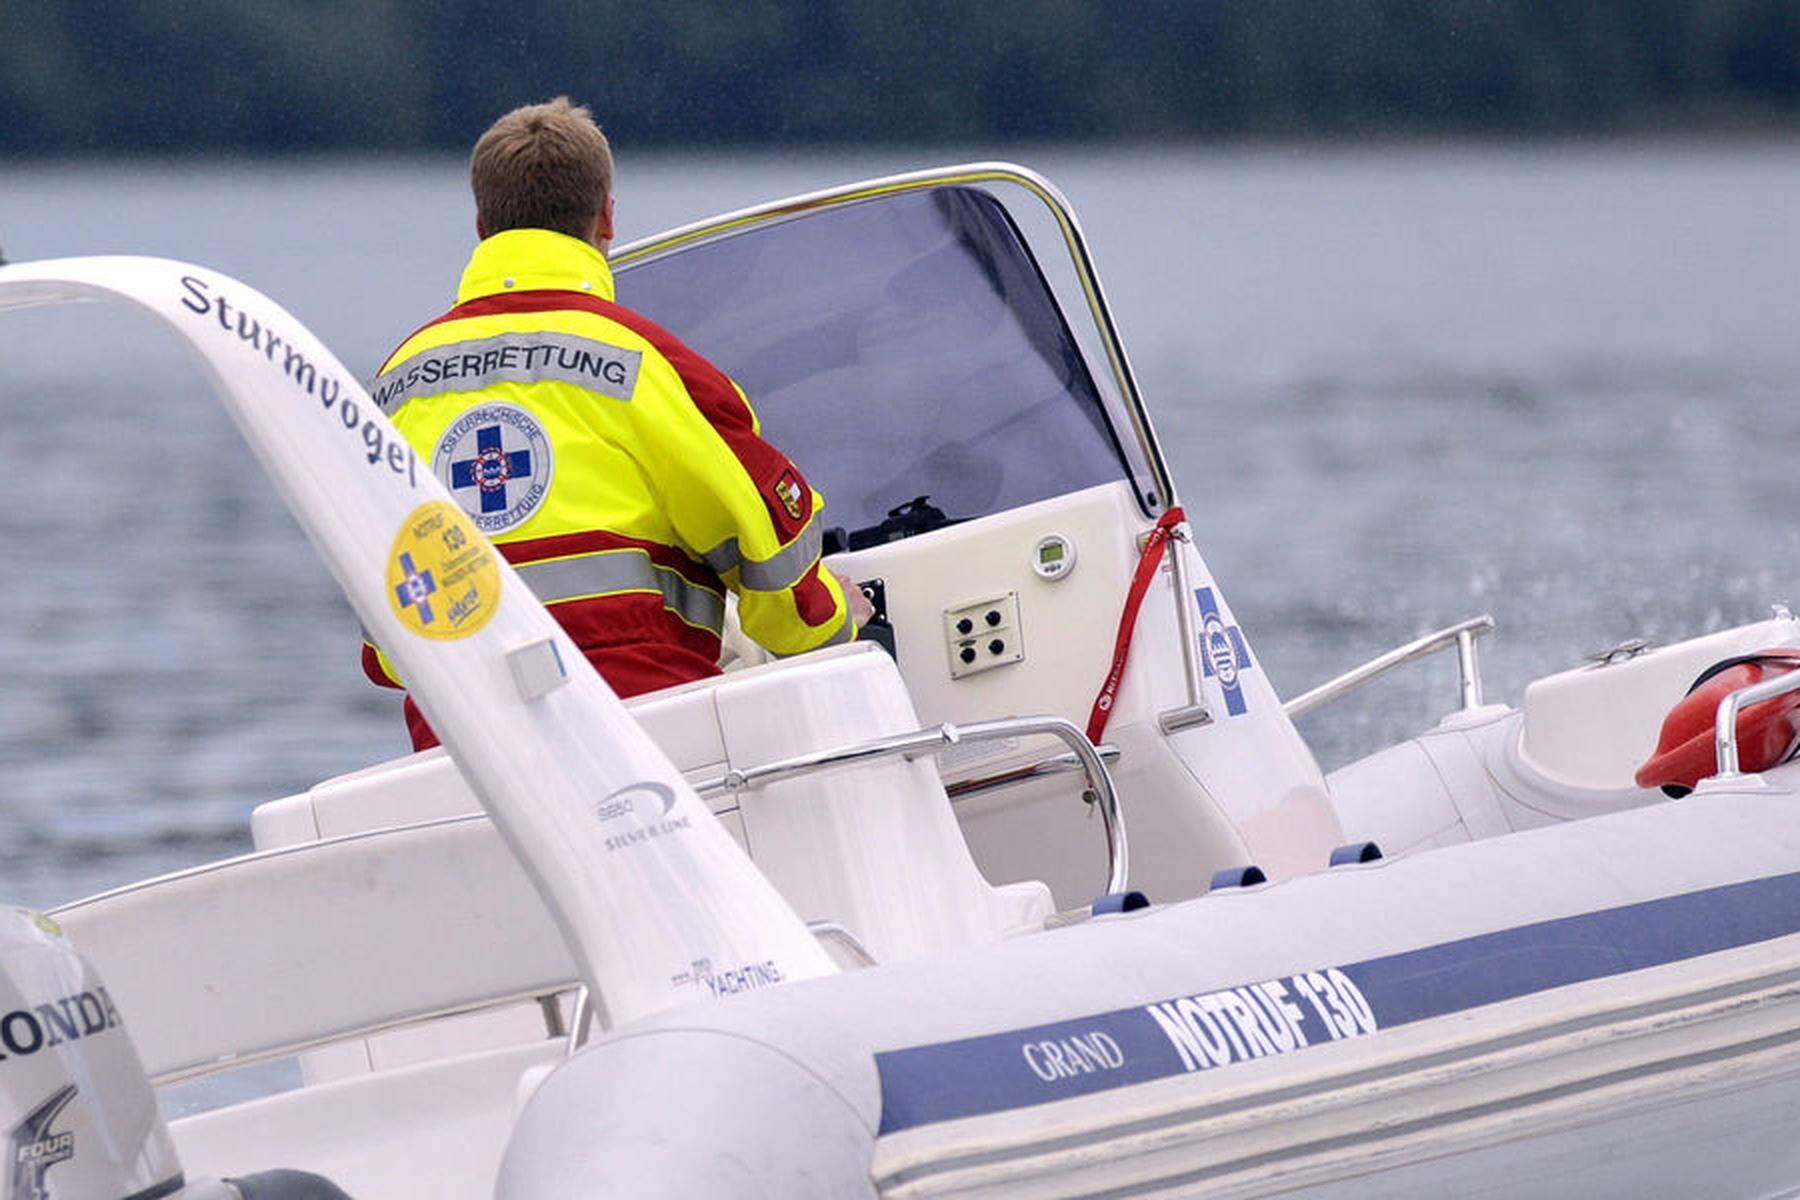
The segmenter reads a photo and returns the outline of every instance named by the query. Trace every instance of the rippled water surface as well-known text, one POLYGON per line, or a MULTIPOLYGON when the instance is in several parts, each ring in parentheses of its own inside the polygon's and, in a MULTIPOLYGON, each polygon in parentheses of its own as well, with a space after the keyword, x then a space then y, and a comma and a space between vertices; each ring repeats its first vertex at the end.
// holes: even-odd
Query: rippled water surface
MULTIPOLYGON (((1800 205, 1800 147, 1730 147, 1058 153, 1028 156, 1069 192, 1085 221, 1207 557, 1278 687, 1290 694, 1431 627, 1483 610, 1501 621, 1484 659, 1490 696, 1515 700, 1526 681, 1633 634, 1666 641, 1766 615, 1769 602, 1800 599, 1800 205)), ((350 612, 188 362, 142 318, 99 306, 0 316, 0 408, 7 432, 0 537, 8 566, 0 590, 0 898, 44 904, 245 848, 252 804, 405 750, 393 699, 362 681, 350 612)), ((0 166, 0 244, 15 259, 102 252, 156 253, 196 261, 249 281, 291 309, 362 375, 403 334, 445 306, 473 234, 458 161, 333 161, 298 165, 0 166)), ((626 238, 764 198, 942 160, 944 155, 767 159, 626 156, 619 217, 626 238)), ((1454 673, 1444 664, 1384 680, 1362 704, 1310 717, 1303 728, 1329 767, 1420 728, 1451 701, 1454 673)))

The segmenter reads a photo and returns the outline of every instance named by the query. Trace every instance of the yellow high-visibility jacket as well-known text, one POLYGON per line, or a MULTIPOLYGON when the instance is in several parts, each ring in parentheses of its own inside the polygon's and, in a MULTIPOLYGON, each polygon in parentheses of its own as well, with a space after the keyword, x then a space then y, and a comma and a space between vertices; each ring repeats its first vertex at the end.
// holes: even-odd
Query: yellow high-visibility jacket
MULTIPOLYGON (((610 268, 596 247, 557 232, 521 228, 482 240, 462 277, 455 308, 411 335, 391 355, 370 388, 373 398, 619 693, 629 695, 716 673, 727 586, 737 592, 744 631, 776 654, 794 654, 856 636, 839 584, 820 565, 823 501, 788 458, 760 437, 758 420, 742 391, 725 375, 662 328, 616 304, 610 268)), ((365 646, 365 670, 379 683, 401 686, 379 650, 365 646)))

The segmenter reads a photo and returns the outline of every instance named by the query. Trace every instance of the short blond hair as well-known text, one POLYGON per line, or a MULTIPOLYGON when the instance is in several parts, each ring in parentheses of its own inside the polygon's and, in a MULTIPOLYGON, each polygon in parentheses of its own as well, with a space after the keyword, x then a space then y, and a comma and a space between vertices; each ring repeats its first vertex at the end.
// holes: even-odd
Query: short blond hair
POLYGON ((517 108, 498 119, 479 139, 472 153, 470 175, 479 219, 487 235, 518 228, 546 228, 584 239, 589 238, 613 183, 613 161, 609 143, 586 107, 576 106, 564 95, 544 103, 517 108))

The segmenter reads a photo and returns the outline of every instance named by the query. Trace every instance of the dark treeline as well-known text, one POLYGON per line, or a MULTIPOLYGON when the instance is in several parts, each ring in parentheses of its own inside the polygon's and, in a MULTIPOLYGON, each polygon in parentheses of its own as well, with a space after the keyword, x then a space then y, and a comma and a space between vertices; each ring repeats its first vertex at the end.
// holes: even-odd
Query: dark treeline
POLYGON ((636 144, 814 143, 1450 134, 1601 133, 1800 126, 1800 0, 1194 0, 1188 3, 1070 0, 965 4, 939 0, 751 0, 733 5, 684 0, 570 2, 469 0, 406 4, 393 0, 0 0, 0 151, 60 154, 463 148, 501 110, 563 90, 590 104, 613 135, 636 144))

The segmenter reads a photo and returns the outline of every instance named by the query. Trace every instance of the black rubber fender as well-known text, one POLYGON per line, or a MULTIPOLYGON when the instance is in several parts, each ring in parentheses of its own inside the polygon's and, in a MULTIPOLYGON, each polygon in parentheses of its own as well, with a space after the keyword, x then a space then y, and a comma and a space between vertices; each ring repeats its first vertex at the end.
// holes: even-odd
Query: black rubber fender
POLYGON ((336 1185, 323 1177, 309 1172, 287 1169, 278 1169, 223 1180, 237 1190, 244 1200, 351 1200, 348 1194, 336 1185))

